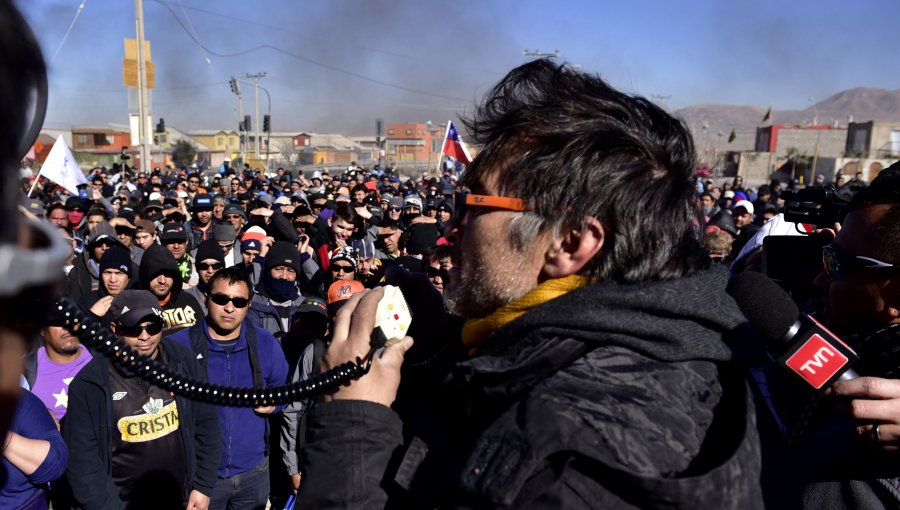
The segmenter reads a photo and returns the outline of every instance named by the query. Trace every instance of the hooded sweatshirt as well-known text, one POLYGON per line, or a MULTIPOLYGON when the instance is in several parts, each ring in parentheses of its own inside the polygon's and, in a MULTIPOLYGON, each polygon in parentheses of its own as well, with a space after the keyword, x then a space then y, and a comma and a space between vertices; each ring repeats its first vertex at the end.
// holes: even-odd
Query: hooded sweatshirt
POLYGON ((165 325, 164 334, 171 334, 181 329, 189 327, 204 319, 204 314, 200 305, 194 297, 182 292, 182 281, 179 269, 173 256, 167 249, 160 245, 153 244, 144 253, 139 270, 139 284, 142 289, 151 290, 150 282, 161 273, 174 279, 169 295, 165 298, 160 300, 160 304, 165 325))
POLYGON ((81 301, 88 293, 99 290, 99 261, 92 258, 93 247, 99 242, 107 240, 116 245, 124 247, 118 239, 114 229, 107 221, 102 221, 91 230, 81 254, 75 258, 74 264, 66 279, 66 291, 75 301, 81 301))

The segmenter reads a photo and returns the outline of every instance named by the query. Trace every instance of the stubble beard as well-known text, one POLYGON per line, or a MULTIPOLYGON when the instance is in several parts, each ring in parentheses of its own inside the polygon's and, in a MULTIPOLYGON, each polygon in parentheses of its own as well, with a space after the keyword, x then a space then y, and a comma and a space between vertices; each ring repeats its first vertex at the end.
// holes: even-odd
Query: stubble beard
POLYGON ((490 269, 485 263, 482 255, 465 259, 462 267, 452 272, 450 280, 444 287, 444 299, 449 309, 454 313, 466 319, 476 319, 486 317, 503 306, 522 297, 530 290, 520 271, 522 261, 513 257, 496 255, 499 261, 493 265, 494 269, 490 269), (502 268, 499 272, 496 268, 502 268))

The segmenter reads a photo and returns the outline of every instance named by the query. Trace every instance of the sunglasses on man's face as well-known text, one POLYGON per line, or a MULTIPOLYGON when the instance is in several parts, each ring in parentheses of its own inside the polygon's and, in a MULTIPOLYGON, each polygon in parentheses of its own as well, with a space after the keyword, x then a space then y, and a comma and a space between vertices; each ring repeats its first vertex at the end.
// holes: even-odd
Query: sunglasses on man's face
POLYGON ((154 336, 162 332, 164 325, 161 320, 155 320, 146 323, 133 326, 127 326, 123 324, 117 324, 116 331, 120 335, 132 338, 138 338, 145 330, 148 335, 154 336))
POLYGON ((461 221, 464 219, 471 209, 482 208, 518 212, 524 212, 529 210, 527 203, 523 200, 518 198, 475 194, 465 192, 461 192, 456 194, 455 203, 456 217, 461 221))
POLYGON ((336 274, 341 272, 346 273, 351 273, 355 272, 355 268, 353 266, 345 265, 332 264, 331 268, 336 274))
POLYGON ((247 307, 250 302, 250 298, 232 297, 225 294, 216 293, 209 295, 209 299, 214 303, 220 306, 224 306, 231 302, 235 308, 243 308, 247 307))
POLYGON ((223 267, 223 264, 217 262, 215 263, 208 263, 200 262, 196 264, 199 271, 206 271, 210 269, 217 271, 223 267))
POLYGON ((888 263, 875 258, 850 254, 837 245, 833 243, 823 247, 822 255, 823 261, 823 271, 829 278, 836 279, 841 279, 846 277, 848 273, 856 269, 873 269, 895 271, 900 270, 900 266, 888 263))

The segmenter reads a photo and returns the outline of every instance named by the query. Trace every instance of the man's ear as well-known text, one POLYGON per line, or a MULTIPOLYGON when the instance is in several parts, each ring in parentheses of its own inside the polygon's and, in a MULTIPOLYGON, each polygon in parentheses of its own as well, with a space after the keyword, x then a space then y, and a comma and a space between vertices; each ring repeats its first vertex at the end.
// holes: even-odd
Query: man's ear
POLYGON ((583 229, 570 229, 564 232, 561 237, 553 239, 545 255, 545 260, 542 270, 543 275, 549 278, 561 278, 579 273, 593 258, 602 248, 605 238, 605 230, 602 224, 594 217, 585 217, 583 229))
POLYGON ((882 289, 881 292, 885 305, 884 313, 886 314, 886 323, 900 323, 900 277, 892 277, 882 289))

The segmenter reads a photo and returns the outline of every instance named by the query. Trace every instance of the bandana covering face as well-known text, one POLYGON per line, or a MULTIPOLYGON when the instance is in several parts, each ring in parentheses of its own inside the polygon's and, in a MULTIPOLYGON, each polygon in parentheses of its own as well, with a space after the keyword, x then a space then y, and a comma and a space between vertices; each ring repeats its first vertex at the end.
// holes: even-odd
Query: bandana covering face
POLYGON ((85 213, 77 210, 67 211, 67 218, 71 226, 77 226, 81 222, 85 215, 85 213))
POLYGON ((272 299, 279 302, 291 301, 295 299, 299 296, 299 292, 295 282, 279 279, 272 278, 267 272, 262 275, 261 281, 265 293, 272 299))

